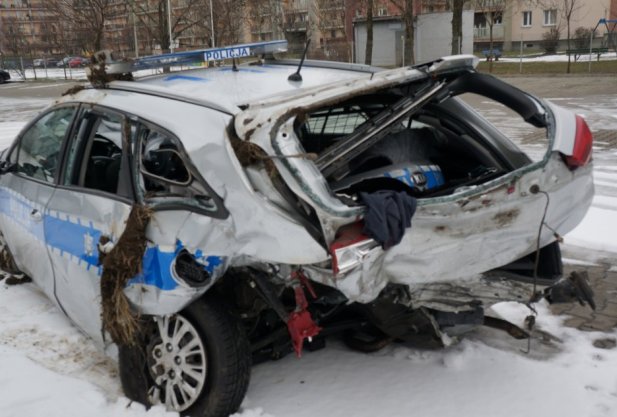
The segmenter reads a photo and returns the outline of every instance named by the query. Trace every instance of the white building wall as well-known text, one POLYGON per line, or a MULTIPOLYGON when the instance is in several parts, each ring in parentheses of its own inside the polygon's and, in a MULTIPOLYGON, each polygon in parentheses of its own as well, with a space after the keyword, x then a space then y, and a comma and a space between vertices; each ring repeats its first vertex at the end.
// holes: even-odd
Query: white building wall
MULTIPOLYGON (((446 55, 451 55, 452 30, 451 32, 452 12, 446 12, 444 13, 432 13, 419 15, 417 19, 415 46, 416 62, 420 63, 434 60, 446 55)), ((463 11, 462 33, 462 43, 460 53, 465 54, 471 54, 473 51, 473 31, 474 11, 463 11)))
MULTIPOLYGON (((419 15, 415 31, 415 53, 416 63, 434 60, 447 55, 451 55, 451 28, 452 12, 419 15)), ((404 36, 404 27, 401 21, 394 18, 383 20, 374 20, 373 25, 373 42, 372 65, 378 66, 393 67, 402 65, 402 59, 404 36)), ((366 22, 355 22, 354 27, 354 55, 356 63, 365 63, 366 39, 366 22)), ((463 11, 463 32, 461 53, 471 54, 473 50, 473 11, 463 11)))
MULTIPOLYGON (((400 37, 403 33, 403 24, 399 21, 390 20, 386 21, 373 21, 373 40, 372 65, 377 66, 397 66, 401 64, 400 53, 400 37)), ((355 47, 355 62, 360 63, 365 63, 366 43, 367 36, 366 33, 366 24, 364 22, 355 24, 354 28, 355 40, 354 49, 355 47)))

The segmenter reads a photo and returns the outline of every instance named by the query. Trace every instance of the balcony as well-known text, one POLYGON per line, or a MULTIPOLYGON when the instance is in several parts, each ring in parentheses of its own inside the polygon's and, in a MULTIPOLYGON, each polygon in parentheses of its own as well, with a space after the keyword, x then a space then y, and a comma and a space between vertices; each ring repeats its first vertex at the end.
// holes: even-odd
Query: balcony
POLYGON ((307 23, 305 22, 293 22, 291 23, 286 23, 284 26, 284 30, 288 32, 306 32, 307 30, 307 23))
MULTIPOLYGON (((474 27, 474 40, 490 40, 490 28, 487 26, 483 27, 474 27)), ((493 40, 500 40, 504 38, 504 29, 503 25, 493 25, 493 40)))

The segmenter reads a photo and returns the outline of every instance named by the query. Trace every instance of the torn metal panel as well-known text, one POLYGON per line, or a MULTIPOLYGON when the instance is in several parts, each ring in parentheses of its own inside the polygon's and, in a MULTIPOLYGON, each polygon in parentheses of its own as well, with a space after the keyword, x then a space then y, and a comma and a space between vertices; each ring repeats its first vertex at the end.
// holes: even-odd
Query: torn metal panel
MULTIPOLYGON (((320 262, 329 259, 326 250, 314 240, 298 220, 296 214, 287 210, 275 201, 271 202, 264 194, 257 192, 238 161, 227 137, 227 126, 231 120, 229 116, 211 109, 180 102, 171 107, 167 106, 167 99, 153 96, 146 103, 138 95, 112 90, 105 90, 105 95, 95 90, 82 93, 87 95, 88 100, 103 105, 124 110, 129 113, 165 127, 181 138, 183 147, 190 157, 193 164, 206 181, 223 200, 231 216, 223 221, 192 213, 191 218, 196 223, 183 226, 186 231, 178 233, 177 238, 188 245, 205 250, 205 244, 212 245, 215 252, 232 257, 249 257, 270 262, 287 262, 301 264, 320 262), (194 128, 194 120, 199 120, 204 127, 200 130, 194 128), (281 236, 294 237, 283 242, 281 236), (169 110, 161 114, 160 109, 165 108, 169 110)), ((177 218, 159 226, 172 229, 180 227, 177 218)))
POLYGON ((478 274, 463 279, 421 284, 409 285, 410 303, 414 308, 425 307, 440 311, 454 312, 467 311, 472 306, 480 306, 487 308, 494 304, 504 301, 511 301, 525 303, 529 301, 532 297, 531 287, 522 283, 496 277, 488 277, 478 274))
MULTIPOLYGON (((549 146, 542 161, 522 167, 491 181, 460 188, 448 196, 421 199, 412 227, 406 234, 402 243, 385 252, 378 262, 380 273, 372 276, 356 271, 330 279, 320 272, 318 282, 331 282, 351 300, 364 301, 374 299, 387 282, 413 284, 461 278, 489 270, 513 261, 536 250, 536 235, 541 232, 540 247, 555 240, 554 231, 564 235, 578 224, 585 214, 590 204, 593 191, 590 165, 575 171, 569 170, 553 147, 556 140, 555 127, 567 116, 559 115, 554 116, 549 112, 549 146), (540 220, 548 201, 546 223, 549 227, 540 227, 540 220)), ((328 183, 312 161, 301 158, 289 158, 303 151, 294 130, 294 116, 267 132, 263 126, 251 132, 251 140, 276 155, 275 163, 285 181, 298 197, 312 206, 320 220, 326 242, 331 242, 338 227, 362 216, 364 208, 360 206, 348 206, 331 193, 328 183)), ((318 108, 304 98, 299 100, 304 110, 318 108)), ((236 118, 237 129, 244 114, 236 118)), ((369 263, 376 261, 369 258, 364 262, 369 263)), ((373 268, 364 264, 364 270, 373 268)), ((318 98, 314 102, 324 105, 318 98)))
MULTIPOLYGON (((413 227, 406 232, 401 243, 384 252, 376 251, 365 259, 363 264, 350 273, 334 277, 327 276, 327 272, 317 269, 313 279, 336 288, 352 301, 368 302, 377 297, 380 291, 390 282, 412 286, 465 278, 509 263, 535 250, 537 233, 540 228, 540 216, 546 205, 546 196, 525 191, 509 195, 506 187, 497 186, 493 191, 482 194, 475 199, 419 207, 413 219, 413 227)), ((549 192, 550 200, 545 223, 562 235, 572 229, 584 216, 590 204, 593 193, 593 185, 589 166, 573 172, 561 164, 551 164, 553 176, 537 171, 528 174, 531 178, 524 177, 515 186, 520 190, 522 184, 536 183, 549 192), (582 192, 572 193, 570 187, 562 187, 566 183, 582 192)), ((555 240, 553 231, 543 226, 541 236, 541 247, 555 240)))

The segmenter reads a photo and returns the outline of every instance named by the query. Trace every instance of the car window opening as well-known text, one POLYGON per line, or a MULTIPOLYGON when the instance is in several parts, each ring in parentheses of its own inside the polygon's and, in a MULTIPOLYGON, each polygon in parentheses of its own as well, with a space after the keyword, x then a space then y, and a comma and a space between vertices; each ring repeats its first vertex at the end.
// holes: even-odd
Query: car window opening
POLYGON ((99 190, 115 194, 118 189, 119 175, 122 157, 122 119, 118 116, 102 116, 97 121, 93 139, 90 143, 89 150, 89 154, 86 160, 85 170, 83 172, 83 186, 87 188, 99 190))
POLYGON ((58 166, 61 147, 66 133, 71 124, 76 109, 72 107, 64 107, 50 112, 42 117, 24 133, 20 142, 17 154, 17 158, 16 171, 32 178, 52 183, 54 182, 55 177, 58 166))
POLYGON ((142 126, 139 133, 140 159, 140 191, 145 199, 179 199, 192 205, 197 205, 203 209, 211 211, 216 209, 216 205, 205 188, 196 177, 195 171, 185 159, 184 153, 177 139, 165 132, 149 126, 142 126))
MULTIPOLYGON (((398 120, 382 138, 342 163, 333 159, 338 166, 334 169, 321 169, 331 188, 337 195, 355 198, 359 192, 371 192, 379 190, 389 190, 402 191, 419 198, 433 197, 452 194, 467 187, 477 185, 498 177, 529 162, 523 155, 515 166, 508 163, 502 152, 486 140, 480 131, 472 127, 471 122, 456 114, 458 110, 456 99, 449 99, 442 103, 429 103, 398 120)), ((384 113, 401 102, 400 90, 352 98, 346 102, 313 111, 300 123, 296 124, 296 132, 301 144, 307 152, 313 152, 321 156, 330 152, 357 132, 370 124, 375 124, 375 116, 384 113)))
POLYGON ((124 116, 118 113, 93 111, 84 112, 68 143, 63 171, 60 181, 64 186, 76 186, 84 189, 100 191, 130 199, 134 198, 129 179, 127 159, 127 145, 123 143, 123 131, 126 124, 124 116))

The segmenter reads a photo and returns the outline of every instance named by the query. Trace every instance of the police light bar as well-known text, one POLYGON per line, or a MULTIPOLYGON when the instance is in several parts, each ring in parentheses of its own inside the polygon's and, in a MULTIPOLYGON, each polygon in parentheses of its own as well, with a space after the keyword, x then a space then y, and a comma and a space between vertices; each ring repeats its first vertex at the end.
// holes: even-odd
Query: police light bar
POLYGON ((111 74, 119 74, 132 72, 147 69, 153 69, 172 66, 230 59, 236 58, 236 59, 254 56, 285 52, 287 51, 287 40, 272 41, 244 44, 215 48, 195 50, 143 57, 123 62, 111 62, 106 60, 106 73, 111 74))

